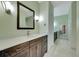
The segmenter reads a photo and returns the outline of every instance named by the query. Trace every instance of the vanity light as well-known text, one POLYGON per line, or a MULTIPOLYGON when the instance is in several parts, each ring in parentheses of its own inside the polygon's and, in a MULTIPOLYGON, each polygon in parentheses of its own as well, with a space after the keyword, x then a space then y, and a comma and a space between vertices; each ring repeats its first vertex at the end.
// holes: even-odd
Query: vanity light
POLYGON ((39 21, 39 17, 37 16, 35 16, 36 23, 37 22, 39 21))
POLYGON ((54 26, 55 28, 57 24, 55 23, 57 22, 54 22, 54 26))
POLYGON ((35 16, 35 20, 38 22, 39 20, 39 22, 43 21, 43 16, 38 17, 40 16, 35 16))
POLYGON ((39 21, 42 22, 44 20, 42 15, 41 17, 40 15, 39 21))
POLYGON ((14 9, 11 3, 7 1, 1 1, 2 6, 7 14, 11 14, 14 10, 14 9))
POLYGON ((40 18, 37 16, 35 16, 35 20, 38 20, 40 18))

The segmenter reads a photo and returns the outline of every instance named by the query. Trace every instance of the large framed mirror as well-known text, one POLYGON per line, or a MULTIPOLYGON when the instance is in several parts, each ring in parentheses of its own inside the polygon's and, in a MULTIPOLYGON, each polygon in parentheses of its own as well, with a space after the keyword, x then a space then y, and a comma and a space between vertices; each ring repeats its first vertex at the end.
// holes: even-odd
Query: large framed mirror
POLYGON ((17 4, 17 29, 34 29, 35 27, 35 21, 34 16, 35 18, 35 11, 25 5, 18 1, 17 4))

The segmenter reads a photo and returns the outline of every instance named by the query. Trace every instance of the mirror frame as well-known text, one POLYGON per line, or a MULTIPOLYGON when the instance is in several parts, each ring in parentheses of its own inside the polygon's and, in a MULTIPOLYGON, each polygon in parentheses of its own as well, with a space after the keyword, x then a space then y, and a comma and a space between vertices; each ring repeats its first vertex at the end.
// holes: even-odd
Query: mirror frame
POLYGON ((17 2, 17 29, 35 29, 35 17, 34 19, 35 15, 35 11, 26 6, 18 1, 17 2), (33 28, 29 27, 20 27, 20 22, 19 24, 20 20, 20 6, 22 6, 27 9, 33 12, 33 28))

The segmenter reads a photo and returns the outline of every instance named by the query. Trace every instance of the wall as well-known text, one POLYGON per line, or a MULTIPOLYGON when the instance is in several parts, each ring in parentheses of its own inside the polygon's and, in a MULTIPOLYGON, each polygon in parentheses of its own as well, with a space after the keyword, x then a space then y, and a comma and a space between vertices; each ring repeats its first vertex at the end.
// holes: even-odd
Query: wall
POLYGON ((72 19, 71 12, 72 14, 71 10, 72 10, 70 5, 68 16, 68 38, 70 43, 70 47, 72 44, 71 45, 72 39, 72 20, 71 17, 72 19))
POLYGON ((54 16, 58 16, 67 15, 68 13, 71 2, 72 1, 66 1, 62 2, 57 1, 58 3, 56 4, 58 5, 54 7, 54 16))
MULTIPOLYGON (((28 30, 17 30, 17 25, 16 27, 17 23, 17 11, 16 8, 17 10, 16 5, 17 7, 16 3, 17 2, 11 2, 14 7, 14 11, 12 15, 7 15, 1 5, 1 1, 0 3, 0 39, 4 39, 11 38, 15 37, 24 36, 26 35, 28 30)), ((21 2, 30 8, 34 10, 35 10, 36 15, 39 15, 39 4, 36 2, 28 1, 30 2, 21 2)), ((37 34, 38 32, 38 28, 33 29, 35 30, 29 30, 31 34, 37 34)), ((36 25, 35 25, 35 27, 39 27, 36 25)), ((39 23, 35 23, 37 24, 39 23)))
POLYGON ((49 5, 48 7, 48 2, 45 1, 45 2, 40 3, 40 17, 39 21, 40 27, 40 33, 48 33, 48 14, 49 8, 48 10, 49 5))
POLYGON ((76 56, 78 56, 79 58, 79 2, 77 0, 77 36, 76 47, 76 56))
POLYGON ((51 46, 55 44, 54 43, 53 40, 54 42, 53 35, 54 37, 53 33, 54 35, 53 31, 54 33, 53 24, 54 19, 52 18, 54 18, 53 15, 53 5, 51 4, 52 3, 47 1, 45 2, 40 3, 40 17, 39 21, 40 25, 40 33, 43 33, 41 34, 46 33, 48 34, 48 50, 50 50, 51 46))
POLYGON ((59 31, 61 30, 61 26, 64 25, 66 25, 66 30, 68 26, 68 15, 62 15, 60 16, 55 16, 54 19, 55 24, 54 31, 54 32, 59 31))
POLYGON ((54 19, 54 8, 51 2, 49 2, 49 8, 48 21, 48 50, 50 50, 50 47, 51 49, 54 44, 54 25, 53 27, 54 19))
POLYGON ((76 38, 77 36, 76 35, 77 31, 76 33, 77 27, 76 18, 77 20, 76 15, 76 2, 72 2, 72 7, 71 5, 72 9, 72 16, 71 14, 72 18, 71 17, 72 21, 72 42, 73 48, 77 49, 76 48, 76 38))
POLYGON ((70 43, 70 45, 73 50, 72 55, 73 53, 73 56, 77 55, 75 54, 76 50, 76 38, 77 36, 76 35, 77 31, 76 33, 77 28, 76 17, 76 2, 72 2, 72 4, 71 4, 68 16, 69 16, 68 21, 68 36, 70 43))

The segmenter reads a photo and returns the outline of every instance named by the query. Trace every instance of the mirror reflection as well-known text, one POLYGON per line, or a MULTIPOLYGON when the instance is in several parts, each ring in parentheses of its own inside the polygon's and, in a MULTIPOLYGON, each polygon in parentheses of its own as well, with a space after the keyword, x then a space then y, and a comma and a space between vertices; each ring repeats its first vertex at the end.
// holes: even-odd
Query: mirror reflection
POLYGON ((19 17, 18 20, 19 21, 18 26, 19 24, 18 28, 21 29, 34 29, 34 11, 24 5, 20 3, 19 4, 19 9, 18 7, 19 15, 18 13, 19 17))

